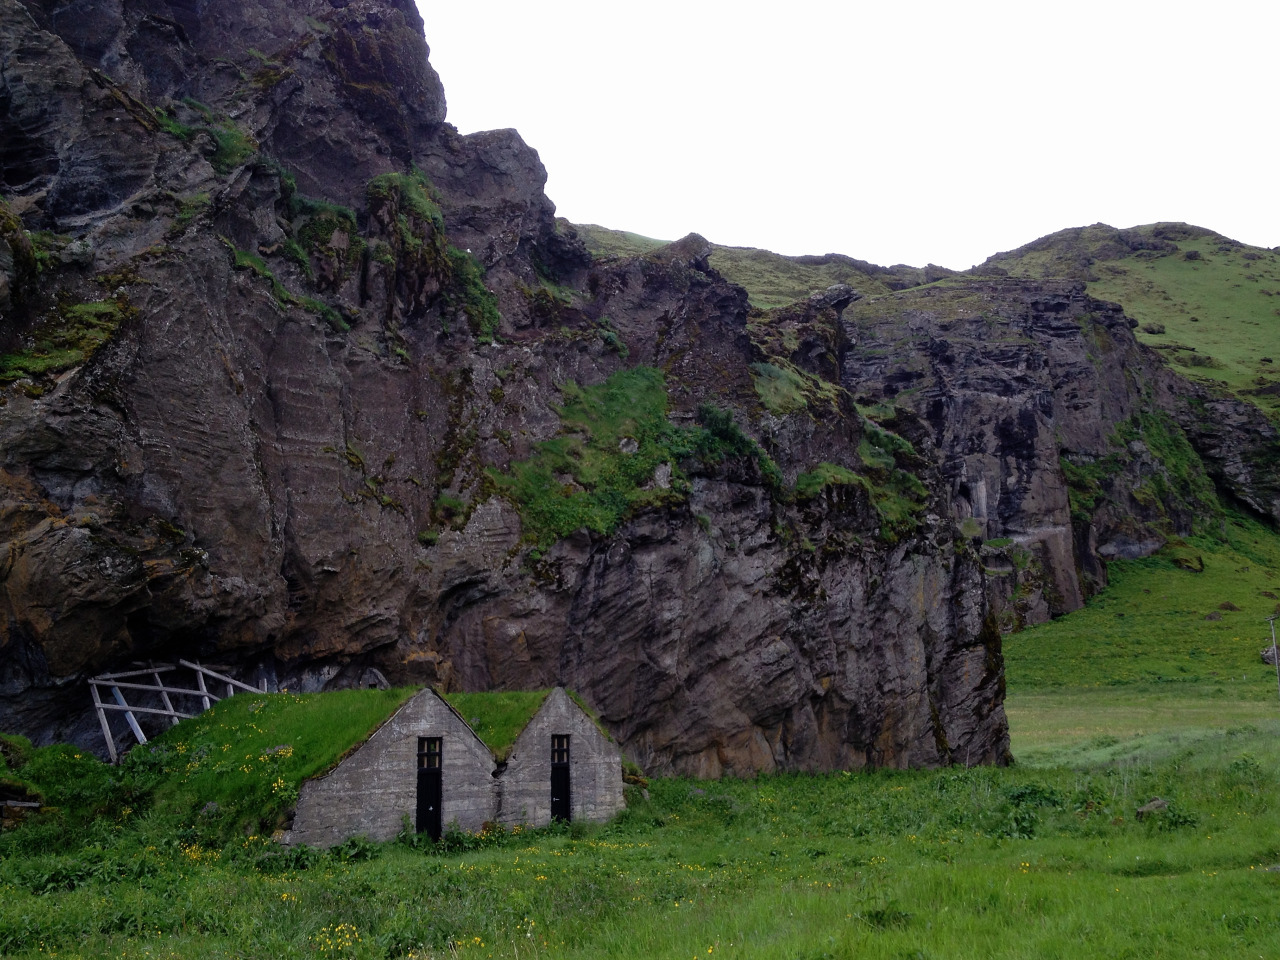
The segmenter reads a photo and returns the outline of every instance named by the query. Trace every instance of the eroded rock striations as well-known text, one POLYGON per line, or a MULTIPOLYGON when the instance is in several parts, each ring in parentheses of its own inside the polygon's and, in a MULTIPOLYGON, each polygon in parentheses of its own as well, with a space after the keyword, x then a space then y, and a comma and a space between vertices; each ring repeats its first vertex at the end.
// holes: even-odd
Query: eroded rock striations
MULTIPOLYGON (((232 664, 295 690, 355 685, 378 670, 393 683, 437 682, 463 689, 569 686, 585 694, 628 752, 652 771, 712 775, 781 769, 1003 762, 1007 757, 999 618, 1034 619, 1078 605, 1110 552, 1142 552, 1196 491, 1150 499, 1151 523, 1133 523, 1088 491, 1143 475, 1137 450, 1113 471, 1066 482, 1074 464, 1106 456, 1120 423, 1178 388, 1133 341, 1121 312, 1067 287, 968 280, 864 301, 846 287, 764 314, 708 265, 708 244, 696 235, 636 258, 593 260, 544 195, 545 170, 513 130, 461 136, 445 122, 445 101, 411 0, 248 0, 232 3, 0 1, 0 727, 93 744, 84 678, 117 664, 185 656, 232 664), (1004 538, 1034 553, 1035 566, 990 541, 1004 538)), ((1277 514, 1276 496, 1233 445, 1242 425, 1272 450, 1270 427, 1237 412, 1183 420, 1221 483, 1260 512, 1277 514)))

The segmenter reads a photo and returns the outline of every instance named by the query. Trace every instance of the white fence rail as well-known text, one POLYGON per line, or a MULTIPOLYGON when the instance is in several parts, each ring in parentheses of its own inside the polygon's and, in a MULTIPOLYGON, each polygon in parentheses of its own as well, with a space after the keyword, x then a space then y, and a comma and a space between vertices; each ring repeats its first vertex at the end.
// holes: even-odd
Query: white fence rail
POLYGON ((147 743, 147 738, 137 719, 138 714, 166 716, 173 725, 209 709, 213 704, 240 691, 259 693, 267 691, 266 680, 258 689, 226 675, 225 668, 214 668, 180 659, 176 664, 156 664, 125 671, 103 674, 89 680, 91 694, 112 763, 119 760, 114 737, 108 718, 110 713, 123 713, 130 731, 138 743, 147 743), (148 695, 159 698, 160 707, 138 704, 137 699, 148 695), (175 698, 188 698, 177 702, 184 704, 195 701, 191 706, 179 710, 175 705, 175 698), (182 680, 193 676, 194 687, 177 685, 182 680), (135 702, 131 704, 126 698, 125 691, 131 691, 135 702), (105 701, 102 690, 108 691, 113 702, 105 701), (169 674, 174 682, 165 682, 161 674, 169 674), (224 688, 225 696, 215 692, 224 688))

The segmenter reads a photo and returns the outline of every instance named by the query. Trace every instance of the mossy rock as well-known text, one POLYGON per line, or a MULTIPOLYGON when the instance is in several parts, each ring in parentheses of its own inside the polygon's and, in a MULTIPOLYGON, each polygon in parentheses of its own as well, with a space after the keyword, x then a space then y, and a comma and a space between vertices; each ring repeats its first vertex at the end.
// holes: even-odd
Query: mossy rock
POLYGON ((33 747, 30 741, 25 737, 14 735, 0 734, 0 768, 6 768, 12 771, 18 770, 29 761, 33 747))
POLYGON ((44 799, 42 795, 28 784, 20 780, 0 776, 0 803, 14 802, 19 803, 43 803, 44 799))
POLYGON ((6 314, 11 310, 21 309, 29 302, 34 292, 38 268, 35 251, 23 228, 21 221, 4 202, 0 199, 0 310, 6 314))
POLYGON ((1203 557, 1200 552, 1183 541, 1176 540, 1169 543, 1159 551, 1159 556, 1169 560, 1176 566, 1189 572, 1202 573, 1205 568, 1203 557))

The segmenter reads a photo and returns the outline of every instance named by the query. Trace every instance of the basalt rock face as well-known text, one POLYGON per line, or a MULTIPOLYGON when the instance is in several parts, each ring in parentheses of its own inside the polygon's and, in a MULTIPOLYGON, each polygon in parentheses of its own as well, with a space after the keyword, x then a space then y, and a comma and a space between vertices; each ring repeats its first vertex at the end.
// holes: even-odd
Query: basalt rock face
POLYGON ((863 403, 907 408, 928 423, 958 527, 981 544, 993 606, 1006 630, 1073 610, 1106 582, 1105 560, 1148 556, 1220 512, 1224 502, 1271 523, 1280 523, 1278 431, 1256 407, 1212 393, 1174 374, 1154 352, 1138 344, 1121 306, 1087 297, 1083 282, 1069 280, 1011 280, 977 277, 860 303, 843 315, 842 384, 863 403))
POLYGON ((696 235, 638 257, 593 260, 544 195, 545 170, 513 130, 461 136, 449 125, 416 10, 408 0, 0 3, 0 728, 96 745, 85 677, 141 659, 199 658, 297 690, 361 685, 369 677, 466 689, 572 687, 587 697, 628 752, 652 771, 712 775, 783 769, 1001 762, 1007 758, 1000 632, 1076 608, 1104 581, 1107 558, 1147 555, 1229 504, 1280 522, 1276 428, 1254 409, 1189 386, 1134 340, 1121 308, 1088 297, 1078 282, 968 277, 866 299, 842 285, 766 314, 709 266, 710 244, 696 235), (562 457, 544 479, 540 511, 568 510, 627 458, 667 450, 631 489, 613 489, 631 508, 545 536, 511 478, 550 449, 562 457), (660 427, 594 392, 639 369, 662 379, 660 427), (614 421, 613 452, 568 412, 574 404, 614 421))
MULTIPOLYGON (((48 739, 97 740, 84 678, 141 659, 199 658, 297 690, 351 686, 376 669, 396 684, 437 682, 464 689, 571 686, 588 698, 627 750, 650 769, 711 775, 781 769, 998 762, 1008 757, 1000 644, 976 548, 954 532, 926 432, 903 412, 919 443, 884 439, 870 482, 861 452, 871 429, 834 385, 832 359, 786 411, 762 406, 757 379, 769 363, 743 293, 707 266, 707 243, 695 236, 637 259, 593 262, 572 232, 557 228, 540 161, 512 130, 461 137, 449 124, 415 9, 408 0, 260 0, 212 5, 162 1, 0 2, 0 269, 0 726, 48 739), (620 522, 537 546, 498 480, 567 429, 559 413, 571 382, 591 386, 638 365, 663 372, 671 429, 705 439, 720 431, 719 454, 689 448, 654 469, 651 499, 620 522)), ((797 321, 834 331, 853 294, 840 291, 801 307, 797 321)), ((807 342, 807 356, 842 348, 826 332, 807 342)))

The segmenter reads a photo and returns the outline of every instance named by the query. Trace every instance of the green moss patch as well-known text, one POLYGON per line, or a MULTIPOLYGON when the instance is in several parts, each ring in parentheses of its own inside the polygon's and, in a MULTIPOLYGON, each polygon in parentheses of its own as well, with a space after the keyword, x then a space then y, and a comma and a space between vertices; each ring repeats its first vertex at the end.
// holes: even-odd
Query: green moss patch
POLYGON ((200 132, 207 132, 215 141, 215 148, 209 159, 216 172, 224 176, 243 165, 258 152, 259 143, 227 116, 216 114, 211 108, 191 98, 185 98, 173 112, 160 109, 153 111, 153 117, 159 129, 180 142, 188 143, 200 132))
POLYGON ((415 216, 422 221, 430 224, 440 231, 444 229, 443 216, 429 181, 421 172, 415 169, 411 174, 389 173, 380 175, 372 179, 366 187, 369 200, 382 199, 394 201, 403 214, 415 216))
POLYGON ((763 449, 737 426, 730 411, 706 404, 699 407, 696 427, 678 427, 667 420, 667 394, 664 375, 654 368, 640 367, 618 372, 600 385, 582 387, 571 381, 562 388, 565 403, 559 410, 564 434, 536 445, 531 458, 513 463, 505 474, 491 469, 488 474, 500 493, 512 501, 521 512, 525 540, 542 548, 582 527, 609 536, 631 514, 646 508, 683 502, 689 486, 681 464, 683 460, 713 466, 731 458, 752 461, 765 488, 785 499, 782 471, 763 449), (664 465, 670 468, 670 480, 665 488, 654 482, 657 470, 664 465))
POLYGON ((663 374, 654 368, 642 367, 616 373, 601 385, 582 387, 570 380, 562 389, 564 403, 559 411, 565 434, 538 444, 529 460, 513 463, 507 473, 489 472, 499 491, 515 503, 521 514, 526 540, 544 546, 583 527, 608 535, 633 511, 683 497, 684 482, 677 460, 696 451, 699 431, 676 427, 667 421, 667 393, 663 374), (670 464, 673 474, 670 490, 649 486, 659 465, 670 464))
POLYGON ((785 359, 775 357, 769 362, 751 363, 752 378, 758 396, 765 407, 773 414, 781 416, 806 410, 814 403, 829 405, 837 403, 839 393, 839 387, 799 369, 785 359))
POLYGON ((1200 518, 1202 523, 1216 520, 1222 516, 1222 507, 1202 462, 1177 424, 1162 412, 1142 412, 1121 423, 1109 440, 1110 451, 1102 457, 1062 456, 1061 465, 1067 484, 1073 519, 1078 523, 1088 523, 1097 509, 1118 495, 1114 482, 1133 465, 1135 456, 1131 449, 1133 442, 1140 442, 1160 465, 1158 471, 1144 470, 1142 478, 1132 489, 1131 496, 1153 519, 1156 528, 1167 537, 1175 533, 1166 518, 1170 509, 1180 509, 1200 518))
POLYGON ((911 534, 918 525, 918 517, 928 503, 928 490, 910 468, 919 459, 909 441, 868 421, 864 424, 864 434, 859 446, 859 458, 862 462, 861 473, 834 463, 824 462, 796 477, 795 494, 798 500, 812 500, 828 487, 845 485, 859 486, 865 490, 881 521, 880 538, 891 543, 911 534))
POLYGON ((224 237, 223 241, 232 252, 235 269, 248 270, 269 282, 273 299, 282 306, 296 305, 311 313, 324 319, 334 331, 345 332, 351 329, 334 308, 312 297, 296 295, 287 288, 267 265, 263 258, 251 252, 238 249, 224 237))
POLYGON ((58 373, 83 364, 104 344, 112 338, 123 321, 132 311, 125 296, 113 300, 61 305, 53 316, 38 324, 24 339, 28 345, 25 350, 0 356, 0 382, 58 373))
POLYGON ((797 498, 802 500, 813 499, 823 490, 832 486, 865 483, 854 471, 840 465, 827 462, 822 462, 814 470, 800 474, 796 479, 795 490, 797 498))

